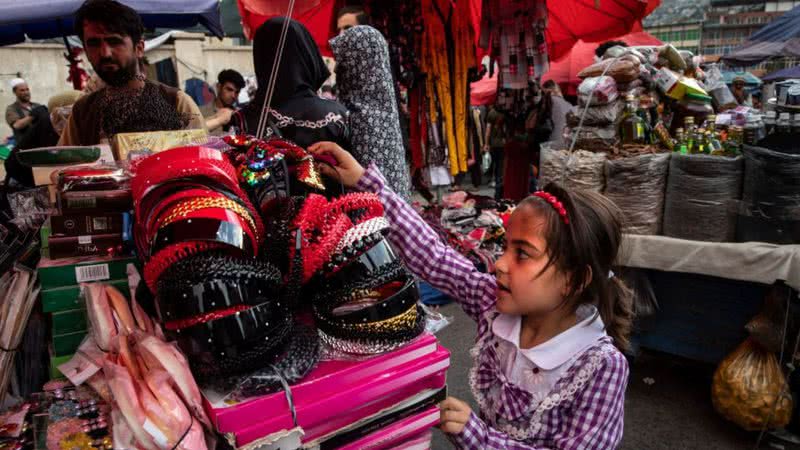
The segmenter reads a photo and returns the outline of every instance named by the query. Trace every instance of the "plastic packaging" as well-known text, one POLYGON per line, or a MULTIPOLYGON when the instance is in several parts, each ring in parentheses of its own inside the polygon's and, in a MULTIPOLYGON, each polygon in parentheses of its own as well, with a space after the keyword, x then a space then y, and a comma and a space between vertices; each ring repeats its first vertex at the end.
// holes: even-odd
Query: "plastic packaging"
POLYGON ((687 69, 686 62, 684 58, 676 48, 670 44, 660 47, 658 54, 658 65, 669 67, 670 69, 681 73, 687 69))
POLYGON ((105 166, 86 166, 72 167, 52 172, 51 177, 53 184, 56 184, 60 192, 81 191, 114 190, 123 189, 127 187, 130 179, 130 174, 123 169, 113 165, 105 166))
POLYGON ((723 110, 736 107, 737 103, 735 98, 727 85, 717 64, 711 64, 706 71, 705 88, 714 100, 717 110, 723 110))
POLYGON ((745 168, 742 200, 737 227, 737 242, 758 241, 780 244, 795 244, 800 241, 800 155, 777 152, 766 148, 744 145, 745 168))
POLYGON ((607 76, 595 77, 587 78, 578 86, 578 97, 580 106, 586 106, 589 102, 591 96, 591 105, 605 105, 616 100, 619 97, 616 83, 612 77, 607 76))
MULTIPOLYGON (((621 118, 625 105, 623 101, 618 99, 608 104, 600 106, 594 106, 587 109, 583 123, 584 126, 604 126, 614 124, 621 118)), ((581 116, 583 113, 583 109, 579 109, 576 113, 571 111, 567 114, 567 122, 568 126, 575 128, 579 125, 581 116)))
POLYGON ((784 375, 775 355, 762 348, 749 338, 721 362, 714 375, 712 385, 712 403, 719 414, 748 431, 755 431, 764 428, 779 428, 788 424, 791 418, 793 404, 784 375))
POLYGON ((600 77, 605 71, 605 76, 611 77, 616 81, 622 83, 628 83, 638 78, 639 74, 639 59, 633 56, 624 56, 619 58, 606 60, 601 61, 585 68, 578 73, 578 78, 587 79, 593 77, 600 77))
POLYGON ((605 195, 617 204, 622 210, 625 216, 624 233, 647 235, 660 235, 662 221, 664 201, 664 191, 671 153, 658 153, 607 161, 605 165, 606 183, 605 195))
POLYGON ((37 229, 48 217, 56 212, 50 205, 50 198, 47 186, 8 194, 7 197, 10 209, 14 217, 11 222, 19 228, 23 232, 37 229))
POLYGON ((578 189, 602 192, 605 187, 605 177, 604 168, 607 157, 605 153, 596 153, 583 150, 575 151, 571 153, 567 150, 550 148, 550 142, 542 145, 540 154, 539 185, 543 187, 550 182, 555 182, 567 189, 578 189))
MULTIPOLYGON (((770 287, 765 298, 763 307, 759 314, 749 321, 745 327, 752 339, 766 350, 773 353, 779 353, 784 342, 783 327, 786 320, 786 316, 787 312, 792 316, 791 309, 787 311, 787 302, 790 302, 792 297, 792 289, 781 282, 778 282, 770 287)), ((789 329, 793 329, 791 325, 789 329)))
POLYGON ((736 207, 741 196, 744 162, 742 157, 732 158, 704 155, 687 155, 673 154, 670 163, 665 200, 663 227, 663 235, 684 239, 714 242, 730 242, 735 238, 736 215, 736 207))
POLYGON ((619 137, 616 126, 612 125, 601 127, 584 126, 580 130, 574 129, 570 129, 568 139, 570 143, 577 132, 577 140, 574 148, 590 150, 591 151, 610 151, 614 149, 619 142, 619 137))

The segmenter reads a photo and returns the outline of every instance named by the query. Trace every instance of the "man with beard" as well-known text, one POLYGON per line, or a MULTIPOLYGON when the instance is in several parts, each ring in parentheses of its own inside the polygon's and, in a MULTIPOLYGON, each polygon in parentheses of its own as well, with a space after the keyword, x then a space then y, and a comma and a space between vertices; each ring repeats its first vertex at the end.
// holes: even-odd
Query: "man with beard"
POLYGON ((30 89, 25 80, 18 78, 14 78, 10 83, 12 90, 15 95, 17 100, 6 108, 6 121, 11 128, 16 141, 19 142, 21 137, 31 130, 31 126, 35 118, 32 114, 32 110, 39 105, 31 102, 31 94, 30 89))
POLYGON ((236 102, 239 96, 240 91, 245 87, 245 81, 243 76, 238 72, 232 69, 225 69, 219 73, 218 78, 216 98, 199 109, 204 117, 209 134, 219 136, 227 133, 233 124, 232 121, 236 102))
POLYGON ((144 28, 140 17, 134 10, 113 0, 87 0, 77 11, 75 17, 76 32, 83 42, 84 50, 96 73, 107 86, 80 99, 73 107, 71 116, 58 145, 92 145, 110 140, 116 133, 139 132, 205 128, 203 118, 197 106, 191 98, 181 91, 146 79, 140 68, 139 59, 143 57, 144 43, 142 36, 144 28))

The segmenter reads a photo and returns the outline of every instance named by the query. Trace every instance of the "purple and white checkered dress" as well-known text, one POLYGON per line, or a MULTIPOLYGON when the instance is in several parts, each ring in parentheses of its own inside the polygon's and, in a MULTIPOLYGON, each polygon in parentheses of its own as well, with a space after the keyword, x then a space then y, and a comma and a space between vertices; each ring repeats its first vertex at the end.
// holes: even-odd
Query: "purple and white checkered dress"
POLYGON ((371 165, 358 184, 359 190, 377 193, 384 204, 386 216, 392 226, 389 238, 411 272, 458 300, 466 313, 478 323, 477 343, 471 352, 475 360, 469 381, 480 408, 480 416, 473 413, 461 434, 448 436, 457 448, 473 450, 503 449, 520 450, 525 449, 596 450, 617 448, 623 432, 624 395, 628 377, 628 364, 622 353, 617 350, 609 337, 603 337, 582 353, 541 403, 534 400, 531 393, 511 383, 504 374, 496 350, 499 344, 498 339, 492 332, 492 322, 496 316, 496 279, 492 275, 481 273, 465 258, 442 243, 437 236, 409 205, 386 187, 383 176, 371 165))

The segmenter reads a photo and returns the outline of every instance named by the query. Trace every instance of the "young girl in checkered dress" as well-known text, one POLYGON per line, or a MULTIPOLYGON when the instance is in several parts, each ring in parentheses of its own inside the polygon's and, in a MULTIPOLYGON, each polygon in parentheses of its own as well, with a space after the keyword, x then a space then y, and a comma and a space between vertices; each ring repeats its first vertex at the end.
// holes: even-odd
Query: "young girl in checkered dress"
POLYGON ((329 154, 339 162, 335 169, 321 165, 323 173, 341 179, 346 185, 378 194, 384 203, 385 213, 392 226, 389 238, 410 271, 456 299, 478 326, 477 342, 471 353, 475 361, 469 380, 480 411, 472 411, 464 401, 449 397, 441 406, 441 427, 456 448, 473 450, 526 449, 612 449, 618 447, 623 431, 624 396, 628 377, 628 364, 620 349, 626 349, 632 317, 631 293, 611 271, 621 240, 621 213, 615 205, 600 194, 588 192, 568 192, 552 184, 522 201, 513 213, 507 227, 505 252, 496 263, 496 276, 479 272, 468 260, 444 244, 409 205, 388 189, 380 172, 373 165, 365 170, 346 152, 331 142, 312 145, 311 152, 329 154))

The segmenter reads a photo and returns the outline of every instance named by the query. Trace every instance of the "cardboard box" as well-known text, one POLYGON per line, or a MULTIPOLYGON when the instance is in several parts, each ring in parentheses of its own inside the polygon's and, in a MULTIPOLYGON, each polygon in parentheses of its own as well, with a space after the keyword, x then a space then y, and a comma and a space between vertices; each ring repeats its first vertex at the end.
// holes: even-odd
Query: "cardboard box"
POLYGON ((51 259, 57 259, 77 257, 118 255, 123 254, 123 237, 121 233, 115 234, 88 235, 80 236, 50 236, 48 240, 48 257, 51 259))
POLYGON ((125 221, 124 217, 125 213, 89 213, 85 214, 57 215, 49 217, 49 226, 53 235, 74 236, 95 235, 100 234, 123 233, 125 221))
MULTIPOLYGON (((401 349, 362 361, 323 361, 301 382, 291 387, 298 423, 304 431, 303 443, 315 442, 336 434, 341 430, 367 420, 372 420, 381 413, 427 390, 437 390, 445 387, 446 371, 449 366, 449 351, 439 346, 433 335, 425 335, 401 349)), ((237 446, 243 446, 280 432, 294 428, 291 414, 287 407, 285 393, 279 392, 249 400, 235 405, 227 405, 218 398, 214 399, 213 393, 204 392, 206 408, 216 429, 223 433, 232 433, 235 437, 237 446)))
POLYGON ((134 257, 90 257, 88 258, 73 258, 57 260, 42 257, 37 268, 38 276, 43 290, 67 286, 74 286, 84 282, 103 281, 112 280, 127 279, 127 264, 138 264, 138 260, 134 257))
POLYGON ((51 330, 53 335, 61 335, 79 332, 86 332, 88 329, 88 323, 86 310, 82 308, 72 310, 56 312, 51 314, 51 330))
POLYGON ((54 356, 64 356, 71 355, 75 353, 87 334, 87 331, 82 331, 60 335, 53 335, 52 340, 52 347, 54 356))
MULTIPOLYGON (((83 299, 82 299, 79 285, 67 286, 42 290, 41 293, 42 306, 43 312, 53 313, 85 308, 83 299)), ((114 286, 127 297, 129 297, 129 290, 127 278, 105 282, 114 286)))
POLYGON ((192 129, 190 130, 160 131, 152 132, 130 133, 119 133, 115 135, 112 144, 113 153, 117 161, 121 161, 128 160, 129 154, 133 152, 156 153, 172 148, 192 144, 198 144, 204 142, 207 137, 207 133, 205 129, 192 129))

